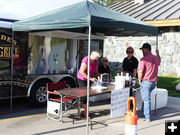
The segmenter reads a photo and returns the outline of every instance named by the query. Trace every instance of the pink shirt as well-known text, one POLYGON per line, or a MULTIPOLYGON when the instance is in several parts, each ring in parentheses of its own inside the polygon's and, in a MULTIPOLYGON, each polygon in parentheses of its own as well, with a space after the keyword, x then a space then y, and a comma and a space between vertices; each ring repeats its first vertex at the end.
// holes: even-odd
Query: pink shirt
MULTIPOLYGON (((92 76, 96 73, 98 64, 96 60, 92 63, 90 61, 90 77, 94 77, 92 76)), ((87 80, 87 79, 83 77, 81 73, 80 74, 81 66, 78 72, 77 77, 78 78, 82 80, 87 80)), ((84 63, 88 66, 88 56, 87 56, 85 57, 84 57, 81 63, 81 64, 84 63)), ((87 69, 86 67, 85 73, 87 73, 87 69)))
POLYGON ((160 64, 160 60, 157 56, 153 55, 151 54, 153 53, 150 53, 146 55, 142 58, 141 59, 138 66, 138 70, 141 70, 143 73, 142 80, 144 80, 152 82, 156 82, 157 80, 158 71, 158 67, 160 64))

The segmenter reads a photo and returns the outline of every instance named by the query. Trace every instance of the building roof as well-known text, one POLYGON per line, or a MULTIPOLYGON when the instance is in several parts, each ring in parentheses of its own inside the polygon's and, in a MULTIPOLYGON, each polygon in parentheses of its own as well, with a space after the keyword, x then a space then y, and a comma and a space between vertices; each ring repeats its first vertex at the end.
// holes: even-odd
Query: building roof
POLYGON ((12 28, 12 23, 8 22, 0 21, 0 28, 12 28))
POLYGON ((9 22, 13 23, 14 22, 19 21, 15 19, 4 18, 0 18, 0 21, 9 22))
POLYGON ((12 28, 12 23, 17 21, 18 20, 6 18, 0 18, 0 28, 12 28))
POLYGON ((114 10, 125 14, 133 17, 142 21, 152 21, 165 20, 180 19, 180 0, 150 0, 150 1, 143 3, 145 4, 134 3, 134 1, 133 1, 115 2, 110 5, 106 6, 109 8, 114 10))

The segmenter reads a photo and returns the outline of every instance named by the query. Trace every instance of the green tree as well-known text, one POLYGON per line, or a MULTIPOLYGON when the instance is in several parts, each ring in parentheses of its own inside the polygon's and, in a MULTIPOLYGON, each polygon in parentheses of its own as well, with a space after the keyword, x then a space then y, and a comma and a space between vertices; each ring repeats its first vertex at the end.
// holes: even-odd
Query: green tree
POLYGON ((128 1, 132 1, 130 0, 92 0, 93 2, 98 4, 102 6, 105 6, 111 4, 113 2, 119 2, 128 1))
POLYGON ((93 2, 102 6, 105 6, 107 4, 107 0, 92 0, 93 2))

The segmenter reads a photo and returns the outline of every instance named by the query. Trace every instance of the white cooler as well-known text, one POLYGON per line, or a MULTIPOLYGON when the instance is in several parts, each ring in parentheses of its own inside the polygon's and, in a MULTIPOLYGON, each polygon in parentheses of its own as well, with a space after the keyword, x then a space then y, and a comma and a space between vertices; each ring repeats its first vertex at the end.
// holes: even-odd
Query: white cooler
MULTIPOLYGON (((157 98, 156 105, 156 109, 159 109, 167 106, 168 96, 168 91, 165 89, 157 88, 157 96, 156 100, 157 98)), ((135 93, 135 97, 137 102, 137 110, 141 110, 142 106, 142 102, 141 93, 142 92, 138 91, 135 93)), ((155 110, 155 88, 151 93, 151 110, 155 110)))

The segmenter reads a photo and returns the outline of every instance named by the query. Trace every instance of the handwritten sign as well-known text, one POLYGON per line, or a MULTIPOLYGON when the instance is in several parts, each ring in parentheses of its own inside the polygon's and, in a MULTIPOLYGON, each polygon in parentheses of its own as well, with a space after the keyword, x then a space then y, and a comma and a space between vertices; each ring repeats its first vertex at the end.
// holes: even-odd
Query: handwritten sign
POLYGON ((127 111, 127 100, 129 96, 130 88, 125 88, 123 89, 118 89, 111 91, 111 109, 110 114, 111 118, 116 117, 118 117, 124 115, 127 111))

